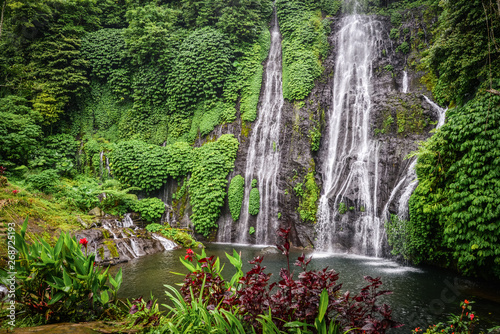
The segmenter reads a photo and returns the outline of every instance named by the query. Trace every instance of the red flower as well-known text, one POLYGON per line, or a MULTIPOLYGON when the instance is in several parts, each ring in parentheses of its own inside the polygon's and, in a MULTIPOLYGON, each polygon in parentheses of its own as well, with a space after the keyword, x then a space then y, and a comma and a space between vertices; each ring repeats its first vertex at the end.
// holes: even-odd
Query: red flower
POLYGON ((19 193, 21 191, 17 190, 13 190, 12 193, 15 194, 19 193))
POLYGON ((469 304, 469 302, 467 299, 465 300, 464 301, 465 304, 469 304))
POLYGON ((187 254, 184 259, 186 260, 193 261, 192 255, 193 256, 195 254, 191 249, 187 249, 186 254, 187 252, 187 254))
POLYGON ((88 242, 86 238, 83 238, 79 240, 79 243, 85 247, 86 249, 87 247, 88 242))
POLYGON ((474 314, 471 313, 470 316, 471 322, 474 318, 474 314))

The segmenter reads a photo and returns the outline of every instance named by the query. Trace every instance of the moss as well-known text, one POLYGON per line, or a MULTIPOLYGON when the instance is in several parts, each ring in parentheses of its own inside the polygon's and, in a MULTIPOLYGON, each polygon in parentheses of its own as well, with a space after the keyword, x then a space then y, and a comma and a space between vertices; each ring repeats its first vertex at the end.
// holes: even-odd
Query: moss
POLYGON ((250 124, 244 121, 242 121, 241 128, 241 134, 246 138, 248 138, 251 128, 250 124))
POLYGON ((109 231, 103 228, 102 227, 101 231, 103 235, 104 240, 105 239, 109 239, 110 238, 110 234, 109 231))
POLYGON ((114 241, 112 240, 105 240, 104 243, 108 249, 112 258, 119 258, 119 255, 118 250, 114 241))
POLYGON ((101 246, 98 250, 99 255, 101 260, 104 260, 104 248, 102 247, 101 246))

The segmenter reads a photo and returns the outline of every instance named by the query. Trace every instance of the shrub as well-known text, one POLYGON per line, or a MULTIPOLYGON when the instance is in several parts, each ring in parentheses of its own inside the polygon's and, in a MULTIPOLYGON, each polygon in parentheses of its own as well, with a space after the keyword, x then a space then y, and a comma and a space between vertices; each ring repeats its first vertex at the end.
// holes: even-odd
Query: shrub
MULTIPOLYGON (((47 322, 66 321, 86 321, 98 318, 113 311, 113 303, 117 301, 116 294, 121 284, 122 278, 121 268, 114 278, 106 271, 94 266, 95 256, 94 252, 87 252, 87 243, 86 239, 77 240, 65 233, 61 234, 54 246, 49 245, 42 239, 35 239, 30 245, 26 242, 25 237, 28 224, 27 217, 20 232, 15 234, 15 245, 19 255, 19 260, 15 262, 17 285, 15 292, 17 301, 21 304, 27 314, 43 316, 47 322), (82 244, 85 248, 85 253, 82 252, 82 244)), ((0 274, 5 278, 7 273, 0 268, 0 274)))
POLYGON ((347 205, 344 203, 343 202, 339 203, 339 205, 338 210, 339 214, 345 214, 347 211, 347 205))
POLYGON ((302 254, 294 264, 302 269, 295 279, 289 265, 289 256, 290 244, 288 238, 290 229, 280 229, 277 234, 282 238, 282 242, 278 247, 287 258, 288 267, 280 270, 281 281, 268 285, 271 275, 264 273, 265 267, 262 266, 263 257, 256 257, 248 263, 253 265, 252 269, 244 274, 242 270, 242 262, 237 252, 233 250, 233 256, 226 255, 236 271, 230 281, 225 281, 221 273, 220 260, 213 256, 207 257, 204 251, 198 255, 189 250, 185 258, 180 260, 191 272, 186 275, 180 292, 185 302, 195 306, 201 303, 209 310, 226 314, 225 310, 234 313, 243 319, 245 328, 255 327, 259 329, 270 324, 261 320, 269 314, 268 318, 278 330, 288 327, 297 327, 298 323, 312 324, 324 320, 333 327, 335 323, 343 331, 353 331, 353 333, 384 333, 388 329, 402 326, 392 319, 390 307, 386 304, 378 305, 377 298, 392 293, 388 291, 377 291, 381 285, 380 278, 364 277, 369 284, 358 294, 352 295, 348 292, 342 295, 339 292, 341 285, 336 283, 340 275, 332 269, 308 270, 309 260, 302 254), (271 292, 276 285, 275 293, 271 292))
POLYGON ((405 54, 409 53, 410 49, 410 45, 406 41, 404 42, 396 48, 396 51, 400 51, 404 54, 405 54))
POLYGON ((59 177, 57 171, 53 169, 47 169, 37 174, 33 174, 27 177, 27 180, 34 189, 48 194, 52 193, 56 191, 56 187, 59 181, 59 177))
POLYGON ((260 195, 259 190, 258 188, 254 188, 250 190, 249 201, 249 213, 252 215, 256 215, 259 213, 260 209, 260 195))
POLYGON ((139 213, 143 219, 149 223, 153 223, 159 221, 161 217, 165 211, 165 204, 161 199, 154 197, 150 198, 146 198, 136 202, 133 206, 133 210, 139 213))
POLYGON ((169 158, 167 150, 163 147, 146 143, 142 141, 132 140, 134 141, 124 141, 117 144, 110 155, 112 172, 117 179, 124 184, 127 184, 134 187, 138 187, 145 191, 151 191, 159 189, 166 181, 168 177, 168 164, 169 158))
POLYGON ((396 40, 399 38, 399 29, 395 28, 392 28, 390 31, 390 38, 396 40))
POLYGON ((228 191, 228 202, 231 215, 234 221, 238 220, 240 215, 242 203, 244 196, 244 188, 245 182, 244 178, 240 175, 236 175, 236 176, 232 178, 228 191))

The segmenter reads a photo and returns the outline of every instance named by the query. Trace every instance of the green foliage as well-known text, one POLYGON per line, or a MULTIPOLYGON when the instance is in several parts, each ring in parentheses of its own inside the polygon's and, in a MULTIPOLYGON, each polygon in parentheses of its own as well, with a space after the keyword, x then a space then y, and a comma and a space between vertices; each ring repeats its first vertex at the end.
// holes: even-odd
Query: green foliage
POLYGON ((395 27, 399 27, 401 25, 402 19, 402 14, 398 11, 393 11, 390 17, 391 24, 395 27))
POLYGON ((320 1, 321 5, 321 8, 327 15, 332 16, 336 15, 342 7, 342 1, 338 0, 322 0, 320 1))
POLYGON ((375 134, 388 134, 394 121, 393 117, 389 114, 387 112, 387 116, 384 119, 381 129, 375 129, 375 134))
POLYGON ((171 226, 165 225, 161 225, 157 223, 153 223, 146 226, 146 230, 152 233, 161 233, 165 237, 174 241, 179 245, 183 246, 185 248, 192 248, 196 247, 202 244, 194 240, 192 236, 185 231, 180 229, 174 228, 169 227, 171 226))
POLYGON ((317 203, 320 193, 320 189, 317 184, 315 178, 315 173, 311 171, 305 177, 304 182, 304 186, 302 183, 298 183, 294 188, 295 192, 299 198, 299 205, 297 209, 299 213, 301 218, 304 222, 316 223, 317 203), (303 189, 305 185, 305 190, 303 189))
POLYGON ((500 249, 498 241, 500 230, 498 225, 500 213, 500 200, 496 193, 500 183, 499 167, 500 141, 497 130, 500 125, 500 97, 482 93, 463 107, 448 111, 448 122, 436 132, 434 136, 420 147, 416 170, 419 179, 419 183, 410 200, 409 250, 413 260, 435 263, 443 263, 444 259, 452 260, 443 264, 457 265, 460 271, 466 274, 489 273, 500 277, 500 249))
POLYGON ((319 127, 317 126, 316 126, 311 130, 309 131, 310 141, 310 148, 312 152, 316 152, 319 150, 321 139, 321 132, 319 127))
POLYGON ((385 228, 387 235, 389 245, 392 247, 391 254, 394 255, 402 255, 404 259, 409 259, 407 248, 407 228, 408 222, 399 218, 397 215, 391 214, 389 220, 385 222, 385 228))
POLYGON ((195 150, 193 161, 194 165, 189 184, 190 202, 193 209, 193 213, 190 217, 197 232, 206 236, 216 227, 216 222, 220 214, 220 210, 224 203, 226 194, 227 176, 233 168, 239 144, 236 138, 231 134, 221 135, 216 142, 209 142, 195 150))
POLYGON ((221 96, 225 80, 232 69, 233 53, 226 36, 220 32, 210 27, 206 27, 195 31, 188 36, 183 42, 174 64, 171 80, 168 85, 169 102, 173 111, 183 114, 187 116, 191 115, 193 110, 193 105, 202 99, 206 101, 214 99, 218 96, 221 96))
POLYGON ((428 73, 424 79, 429 89, 432 89, 433 95, 441 105, 445 105, 451 102, 461 105, 473 97, 478 88, 489 88, 491 78, 498 78, 500 74, 500 50, 495 46, 495 36, 500 36, 500 18, 496 4, 492 2, 477 0, 470 1, 466 0, 459 0, 451 2, 447 1, 438 2, 443 9, 437 29, 434 31, 435 41, 423 55, 421 69, 428 73))
POLYGON ((193 160, 193 149, 190 145, 185 142, 176 142, 176 143, 166 146, 168 154, 166 159, 168 168, 168 174, 177 180, 180 180, 190 172, 194 163, 193 160))
POLYGON ((237 175, 232 178, 228 190, 228 202, 231 215, 234 221, 238 220, 240 215, 242 203, 244 196, 244 190, 245 180, 241 175, 237 175))
POLYGON ((72 136, 68 134, 59 134, 45 137, 38 148, 33 154, 29 163, 30 168, 51 169, 55 169, 59 174, 68 176, 74 174, 77 161, 76 158, 79 147, 79 142, 72 136))
POLYGON ((399 33, 399 29, 397 28, 392 28, 390 31, 390 38, 395 40, 399 39, 400 34, 399 33))
POLYGON ((342 202, 340 203, 339 204, 338 210, 339 214, 345 214, 347 211, 347 207, 345 203, 342 202))
POLYGON ((144 142, 135 140, 136 141, 126 141, 118 143, 113 150, 110 155, 112 173, 120 182, 136 187, 138 187, 145 191, 151 191, 159 189, 166 181, 168 177, 168 153, 167 148, 148 144, 144 142))
POLYGON ((28 158, 30 154, 34 149, 41 134, 41 129, 38 124, 41 120, 39 114, 28 107, 28 101, 20 97, 13 95, 0 99, 0 143, 0 164, 4 166, 12 166, 16 165, 27 164, 28 158))
POLYGON ((259 213, 260 207, 260 193, 258 188, 252 188, 249 195, 249 213, 252 215, 256 215, 259 213))
POLYGON ((313 6, 304 3, 298 0, 291 1, 277 0, 276 5, 280 28, 283 38, 282 46, 283 60, 283 95, 288 101, 300 100, 304 99, 310 92, 314 86, 314 80, 318 78, 323 71, 320 59, 324 59, 328 52, 329 46, 327 40, 327 36, 329 32, 329 20, 322 20, 321 11, 313 6))
POLYGON ((112 91, 116 96, 121 98, 129 96, 131 87, 130 58, 123 34, 123 30, 119 29, 102 29, 94 32, 86 34, 82 42, 82 57, 88 61, 91 71, 91 76, 105 82, 109 83, 112 91))
POLYGON ((146 198, 138 201, 132 207, 134 211, 139 213, 144 220, 149 223, 153 223, 159 221, 165 211, 165 205, 161 199, 154 197, 150 198, 146 198))
POLYGON ((253 226, 250 226, 249 230, 248 234, 249 232, 249 236, 250 235, 254 234, 256 230, 255 229, 253 226))
POLYGON ((99 204, 99 208, 108 213, 114 215, 122 215, 131 210, 137 200, 136 195, 130 193, 131 191, 135 191, 140 189, 137 187, 126 187, 118 181, 114 179, 111 179, 106 181, 95 190, 94 193, 97 197, 98 194, 105 194, 99 204))
POLYGON ((394 68, 393 66, 389 64, 389 65, 384 66, 384 70, 388 71, 389 72, 393 72, 394 68))
POLYGON ((48 194, 52 193, 56 191, 56 187, 59 182, 59 176, 56 170, 52 169, 46 169, 39 173, 30 175, 25 180, 30 183, 31 187, 36 190, 41 191, 48 194))
POLYGON ((397 53, 398 51, 401 52, 404 54, 408 54, 410 50, 410 45, 406 41, 402 43, 396 48, 397 53))
POLYGON ((257 187, 257 183, 258 183, 257 179, 252 179, 251 184, 251 188, 253 188, 257 187))
POLYGON ((396 121, 397 125, 397 133, 405 136, 411 133, 421 134, 427 125, 428 121, 423 114, 423 107, 419 104, 412 104, 410 105, 402 101, 401 106, 397 107, 396 121))
POLYGON ((257 108, 262 84, 263 68, 262 64, 267 57, 270 45, 270 34, 267 28, 262 28, 261 32, 257 41, 251 44, 245 46, 239 51, 243 54, 233 63, 234 68, 234 72, 229 76, 224 88, 224 98, 235 104, 240 95, 240 111, 242 120, 251 122, 255 120, 257 116, 257 108))
POLYGON ((121 269, 114 278, 108 273, 108 269, 104 270, 94 267, 95 255, 92 251, 88 254, 82 252, 82 247, 75 238, 66 233, 62 233, 53 247, 42 239, 36 239, 30 244, 26 243, 25 236, 28 220, 26 219, 20 233, 15 233, 15 245, 19 255, 19 261, 15 261, 17 285, 16 292, 16 301, 21 304, 25 312, 32 315, 39 314, 44 316, 47 321, 86 321, 98 318, 105 313, 109 313, 117 299, 116 294, 122 282, 121 269))

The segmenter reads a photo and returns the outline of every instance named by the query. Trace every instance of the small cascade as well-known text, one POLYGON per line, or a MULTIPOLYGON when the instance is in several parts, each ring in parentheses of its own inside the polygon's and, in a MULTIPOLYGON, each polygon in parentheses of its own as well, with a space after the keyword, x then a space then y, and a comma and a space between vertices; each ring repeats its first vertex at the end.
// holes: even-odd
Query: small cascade
POLYGON ((402 89, 402 93, 408 93, 408 75, 406 69, 404 72, 403 70, 403 74, 402 89))
POLYGON ((139 247, 134 239, 135 238, 130 238, 129 241, 134 253, 136 256, 137 257, 142 256, 146 254, 143 249, 139 247))
POLYGON ((170 250, 174 249, 179 246, 174 242, 166 238, 155 233, 152 234, 153 239, 158 240, 163 246, 165 251, 166 250, 170 250))
POLYGON ((124 216, 123 220, 122 220, 121 224, 123 228, 129 228, 134 226, 134 223, 131 217, 131 213, 126 213, 124 216))
MULTIPOLYGON (((249 208, 249 197, 252 179, 257 179, 257 183, 260 194, 260 213, 256 216, 255 235, 255 242, 259 244, 273 244, 275 240, 275 232, 277 228, 278 200, 278 174, 280 163, 280 147, 279 140, 282 110, 284 103, 282 89, 282 67, 281 36, 275 9, 271 25, 271 42, 263 86, 263 91, 260 101, 257 119, 253 126, 246 160, 245 179, 245 191, 241 214, 237 227, 236 240, 231 240, 231 229, 221 225, 221 231, 218 242, 235 242, 249 244, 249 229, 251 225, 251 218, 248 212, 249 208)), ((231 224, 227 220, 224 225, 231 224)))
MULTIPOLYGON (((397 213, 398 217, 402 220, 409 220, 409 200, 418 183, 417 177, 415 169, 417 162, 417 158, 415 157, 407 170, 406 174, 392 191, 390 198, 384 210, 383 216, 386 220, 389 219, 389 212, 388 208, 399 193, 398 200, 397 213), (400 191, 400 185, 404 185, 403 191, 400 191)), ((444 125, 445 121, 445 117, 447 109, 442 108, 423 94, 423 97, 432 107, 438 114, 438 122, 435 129, 437 129, 444 125)))
POLYGON ((441 127, 445 122, 445 118, 447 109, 442 108, 434 102, 427 97, 428 96, 423 95, 424 99, 429 103, 438 114, 438 122, 436 126, 436 129, 441 127))
POLYGON ((110 232, 110 233, 113 237, 113 239, 117 239, 117 237, 115 233, 114 233, 112 229, 115 228, 108 222, 104 222, 102 225, 103 228, 110 232))
POLYGON ((338 34, 338 51, 335 69, 333 88, 333 101, 328 120, 327 156, 322 167, 323 181, 323 188, 318 210, 317 237, 318 235, 317 248, 326 251, 347 251, 355 253, 380 256, 380 240, 384 232, 378 209, 379 167, 379 155, 380 143, 369 138, 370 126, 370 112, 372 108, 371 96, 372 61, 375 55, 380 53, 383 46, 382 23, 368 16, 350 15, 343 18, 342 26, 338 34), (357 210, 355 221, 347 223, 347 208, 357 210))
POLYGON ((119 248, 124 248, 129 254, 131 259, 132 258, 137 258, 138 256, 136 252, 130 247, 126 241, 122 239, 121 242, 117 242, 116 244, 119 249, 120 249, 122 254, 126 252, 119 248))

